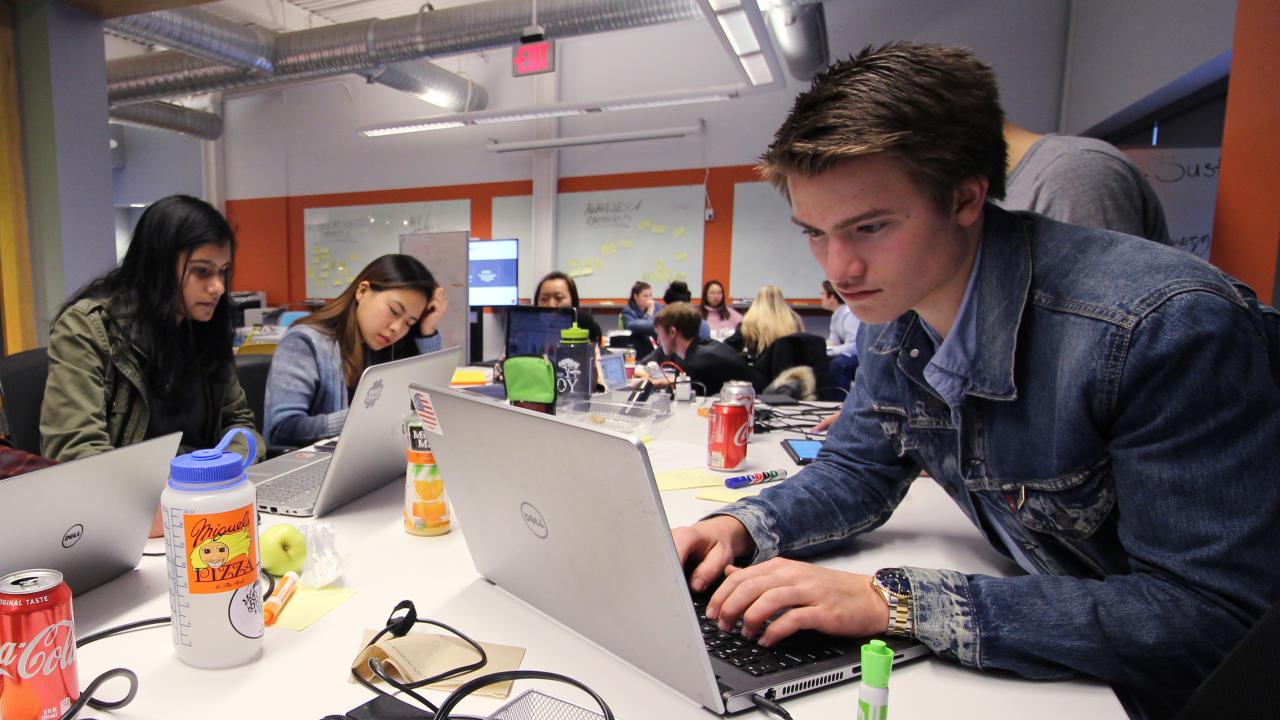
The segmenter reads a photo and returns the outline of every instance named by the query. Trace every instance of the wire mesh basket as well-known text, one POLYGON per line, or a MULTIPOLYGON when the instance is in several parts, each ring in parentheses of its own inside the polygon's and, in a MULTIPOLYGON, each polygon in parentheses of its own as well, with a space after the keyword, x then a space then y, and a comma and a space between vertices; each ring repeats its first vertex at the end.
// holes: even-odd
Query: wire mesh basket
POLYGON ((504 705, 493 713, 487 716, 487 720, 603 720, 602 714, 562 700, 541 693, 535 690, 527 690, 504 705))

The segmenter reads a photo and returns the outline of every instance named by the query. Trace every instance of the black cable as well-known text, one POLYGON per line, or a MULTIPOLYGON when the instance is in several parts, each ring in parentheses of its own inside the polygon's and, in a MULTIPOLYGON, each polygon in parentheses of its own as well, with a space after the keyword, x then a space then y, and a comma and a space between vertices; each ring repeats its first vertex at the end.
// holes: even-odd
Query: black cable
POLYGON ((141 554, 145 557, 163 557, 167 554, 164 552, 144 552, 141 554))
POLYGON ((131 622, 104 630, 79 638, 76 642, 76 647, 79 648, 92 642, 136 629, 167 624, 172 620, 169 616, 157 617, 131 622))
POLYGON ((793 720, 792 716, 780 705, 776 702, 754 692, 751 696, 752 702, 760 709, 765 712, 772 714, 784 720, 793 720))
POLYGON ((574 686, 591 696, 604 713, 604 720, 615 720, 615 717, 607 704, 597 693, 580 681, 561 674, 535 670, 513 670, 489 674, 470 681, 456 688, 441 704, 433 720, 459 720, 465 716, 450 716, 450 711, 467 696, 479 689, 495 683, 525 679, 536 679, 557 681, 574 686))

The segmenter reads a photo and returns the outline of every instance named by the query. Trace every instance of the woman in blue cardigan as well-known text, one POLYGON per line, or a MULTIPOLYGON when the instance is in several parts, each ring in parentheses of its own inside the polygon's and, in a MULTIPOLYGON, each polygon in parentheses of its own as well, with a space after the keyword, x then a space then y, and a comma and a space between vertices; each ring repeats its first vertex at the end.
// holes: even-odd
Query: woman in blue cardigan
POLYGON ((274 353, 266 387, 264 433, 269 444, 299 446, 337 435, 341 430, 352 395, 365 367, 440 349, 443 343, 435 326, 449 305, 446 294, 427 268, 414 258, 400 254, 387 254, 368 264, 340 296, 291 326, 274 353))

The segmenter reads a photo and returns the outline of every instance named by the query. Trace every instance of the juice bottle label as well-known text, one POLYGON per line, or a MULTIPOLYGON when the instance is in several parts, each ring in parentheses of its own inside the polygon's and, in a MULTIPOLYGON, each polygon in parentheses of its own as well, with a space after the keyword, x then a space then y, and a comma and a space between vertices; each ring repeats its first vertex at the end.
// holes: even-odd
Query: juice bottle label
POLYGON ((212 594, 236 590, 256 582, 258 574, 257 564, 255 508, 250 504, 234 510, 209 514, 186 514, 183 518, 184 545, 187 559, 188 588, 192 594, 212 594))

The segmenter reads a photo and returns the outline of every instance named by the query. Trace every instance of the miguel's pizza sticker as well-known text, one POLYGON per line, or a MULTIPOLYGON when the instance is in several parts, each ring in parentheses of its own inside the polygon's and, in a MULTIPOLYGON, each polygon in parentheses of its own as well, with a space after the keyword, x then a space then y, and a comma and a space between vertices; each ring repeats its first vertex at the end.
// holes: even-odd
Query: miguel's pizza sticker
POLYGON ((254 506, 250 504, 238 509, 212 514, 189 514, 184 516, 184 539, 187 558, 188 585, 191 593, 210 594, 233 591, 257 581, 255 537, 256 526, 254 506))

